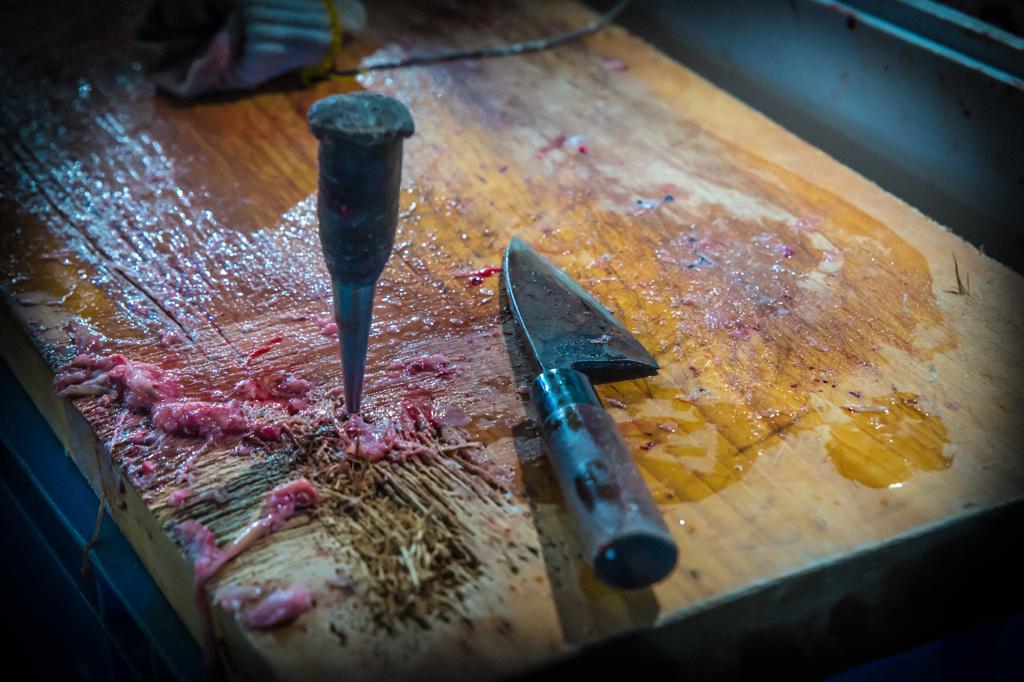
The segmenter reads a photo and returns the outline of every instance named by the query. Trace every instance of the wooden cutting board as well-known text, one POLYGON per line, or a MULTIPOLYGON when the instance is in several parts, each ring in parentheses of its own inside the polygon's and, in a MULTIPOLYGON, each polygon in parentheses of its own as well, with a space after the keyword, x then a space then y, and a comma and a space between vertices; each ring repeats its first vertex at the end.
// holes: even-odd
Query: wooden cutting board
MULTIPOLYGON (((203 596, 229 585, 308 586, 317 604, 289 626, 249 631, 219 606, 211 612, 227 672, 235 677, 299 679, 499 678, 535 669, 623 633, 656 628, 639 639, 694 670, 739 671, 781 654, 770 633, 798 633, 802 645, 783 651, 820 673, 892 647, 901 606, 881 589, 896 564, 929 558, 938 573, 954 553, 944 528, 988 538, 1019 505, 1024 487, 1020 418, 1024 365, 1018 316, 1024 280, 914 210, 616 27, 544 54, 379 73, 303 89, 283 81, 254 92, 183 101, 153 93, 128 48, 136 3, 114 1, 55 13, 28 5, 7 12, 13 38, 0 56, 0 83, 2 351, 192 633, 201 637, 190 562, 172 538, 175 525, 192 518, 208 526, 223 546, 259 516, 270 488, 303 474, 334 494, 332 503, 298 516, 219 571, 203 596), (203 438, 167 437, 157 444, 127 442, 125 434, 149 431, 149 411, 55 397, 53 374, 77 354, 67 326, 87 345, 89 330, 103 336, 93 349, 153 364, 180 377, 188 396, 206 396, 248 377, 274 382, 294 375, 311 383, 317 409, 336 404, 341 372, 336 343, 316 322, 330 315, 330 290, 315 231, 316 142, 304 122, 309 105, 328 94, 363 89, 397 96, 412 109, 418 132, 407 144, 396 250, 380 283, 368 369, 368 415, 387 420, 411 382, 469 417, 466 428, 440 443, 480 443, 475 460, 456 447, 432 464, 379 463, 376 486, 326 474, 313 456, 316 439, 203 446, 203 438), (529 241, 612 309, 654 354, 663 370, 652 379, 601 387, 682 550, 676 572, 652 589, 623 593, 601 587, 580 560, 578 544, 519 388, 530 380, 495 277, 476 285, 460 271, 496 266, 512 234, 529 241), (444 353, 456 371, 405 375, 397 360, 444 353), (156 463, 155 475, 142 477, 141 462, 156 463), (361 496, 358 509, 337 502, 361 496)), ((530 39, 587 24, 593 14, 567 2, 370 7, 369 32, 344 48, 347 62, 530 39)), ((263 416, 285 424, 279 404, 263 416)))

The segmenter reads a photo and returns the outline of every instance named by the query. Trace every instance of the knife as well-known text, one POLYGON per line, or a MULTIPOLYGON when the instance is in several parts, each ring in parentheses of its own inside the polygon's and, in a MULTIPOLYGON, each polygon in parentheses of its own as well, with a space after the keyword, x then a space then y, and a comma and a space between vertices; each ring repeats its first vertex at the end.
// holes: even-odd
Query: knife
POLYGON ((615 317, 563 272, 517 237, 513 237, 505 253, 503 272, 510 305, 523 341, 541 371, 531 384, 530 396, 539 420, 542 443, 553 466, 571 514, 577 519, 588 561, 597 579, 618 590, 646 587, 668 576, 676 562, 678 550, 615 422, 604 408, 592 385, 654 376, 660 367, 651 355, 615 317))

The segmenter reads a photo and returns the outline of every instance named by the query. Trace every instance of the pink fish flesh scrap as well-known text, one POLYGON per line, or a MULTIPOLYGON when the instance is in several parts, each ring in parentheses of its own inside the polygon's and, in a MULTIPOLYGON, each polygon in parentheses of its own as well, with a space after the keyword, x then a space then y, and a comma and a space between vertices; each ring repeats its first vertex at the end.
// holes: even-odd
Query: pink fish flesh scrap
POLYGON ((338 334, 338 327, 336 322, 326 319, 318 317, 313 317, 315 322, 321 329, 320 333, 324 336, 329 337, 337 338, 338 334))
POLYGON ((229 559, 237 555, 264 537, 280 529, 292 516, 297 508, 313 506, 323 500, 320 490, 304 478, 300 478, 275 488, 268 496, 264 513, 262 517, 248 526, 225 551, 230 554, 229 559))
POLYGON ((414 433, 418 431, 433 431, 441 424, 452 425, 463 425, 470 422, 461 409, 451 405, 439 405, 440 414, 435 414, 435 407, 429 392, 421 386, 410 385, 401 400, 396 420, 387 419, 380 422, 365 422, 359 414, 351 417, 343 424, 344 435, 350 442, 346 450, 347 455, 374 462, 386 458, 390 461, 403 461, 418 453, 425 453, 427 449, 414 433))
POLYGON ((116 354, 104 357, 84 354, 78 356, 55 376, 57 395, 62 398, 71 398, 90 395, 94 396, 115 393, 130 407, 150 407, 158 402, 181 397, 182 388, 171 373, 166 373, 152 365, 128 360, 124 355, 116 354))
POLYGON ((253 608, 245 617, 243 623, 246 629, 269 628, 290 622, 312 608, 312 596, 308 588, 300 584, 295 584, 285 589, 278 589, 253 608))
POLYGON ((260 519, 249 526, 224 551, 218 548, 213 534, 204 525, 193 519, 182 520, 173 530, 176 540, 183 546, 194 567, 194 596, 203 627, 204 653, 204 663, 209 669, 216 665, 216 644, 213 633, 208 604, 204 595, 204 585, 222 566, 259 540, 280 528, 292 515, 296 508, 311 506, 322 500, 321 492, 304 477, 274 488, 268 497, 264 514, 260 519))
POLYGON ((390 432, 385 428, 365 422, 360 415, 354 415, 345 424, 346 435, 353 441, 346 451, 350 455, 373 462, 383 459, 385 455, 393 449, 398 434, 390 432))
POLYGON ((263 591, 260 587, 249 585, 243 585, 241 586, 227 586, 219 588, 214 597, 214 603, 220 606, 226 610, 238 616, 244 605, 253 601, 260 599, 263 595, 263 591))
MULTIPOLYGON (((284 402, 289 415, 294 415, 308 407, 305 396, 314 387, 307 380, 292 376, 288 376, 281 380, 265 376, 260 378, 249 377, 238 382, 231 391, 231 397, 238 398, 249 401, 273 401, 284 402)), ((217 397, 226 398, 226 394, 220 393, 217 397)))
POLYGON ((214 403, 202 401, 190 402, 166 402, 155 406, 152 411, 152 425, 171 433, 193 436, 206 436, 215 441, 228 432, 241 432, 250 429, 250 424, 240 411, 241 404, 236 401, 224 403, 214 403))
POLYGON ((57 374, 55 381, 57 396, 70 399, 86 396, 107 396, 104 400, 121 399, 128 408, 151 408, 152 425, 169 433, 218 440, 226 434, 241 432, 261 427, 251 423, 243 414, 240 400, 284 402, 289 414, 295 414, 309 406, 304 396, 314 387, 306 380, 292 375, 282 379, 267 377, 243 379, 229 392, 215 392, 216 401, 198 400, 182 400, 184 392, 176 374, 147 363, 130 360, 122 355, 98 356, 81 354, 57 374))
POLYGON ((94 353, 99 351, 111 343, 109 338, 94 330, 86 323, 79 319, 75 318, 68 322, 65 328, 79 353, 94 353))
POLYGON ((213 602, 233 614, 237 620, 241 620, 247 629, 265 629, 288 623, 313 607, 312 593, 302 584, 294 584, 284 589, 276 589, 268 595, 259 587, 250 585, 230 586, 218 589, 213 602))
POLYGON ((279 529, 294 513, 295 509, 315 505, 322 500, 321 492, 305 478, 300 478, 271 490, 263 516, 244 530, 239 537, 223 550, 217 548, 215 537, 207 528, 197 521, 188 519, 175 526, 174 532, 179 543, 183 545, 194 566, 196 584, 201 585, 219 570, 219 568, 263 537, 279 529))

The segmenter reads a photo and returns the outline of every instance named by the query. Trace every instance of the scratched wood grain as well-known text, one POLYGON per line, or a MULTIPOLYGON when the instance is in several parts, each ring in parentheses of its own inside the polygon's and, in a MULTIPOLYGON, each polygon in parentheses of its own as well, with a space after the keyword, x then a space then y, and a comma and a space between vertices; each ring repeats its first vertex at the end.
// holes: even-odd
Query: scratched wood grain
MULTIPOLYGON (((761 585, 778 583, 1020 498, 1024 487, 1019 413, 1024 369, 1018 310, 1024 280, 888 194, 618 28, 544 54, 380 73, 303 89, 285 80, 251 93, 185 102, 154 93, 131 60, 128 34, 137 5, 111 1, 86 11, 69 5, 38 32, 39 8, 9 9, 14 38, 0 57, 3 330, 0 348, 98 492, 105 492, 115 519, 197 639, 200 625, 191 593, 191 567, 168 533, 183 518, 200 518, 224 542, 257 517, 268 489, 295 474, 288 460, 209 453, 196 461, 194 494, 181 508, 167 505, 175 485, 136 487, 117 439, 118 414, 55 399, 53 372, 75 354, 65 325, 83 320, 129 357, 184 372, 196 386, 219 386, 256 369, 269 376, 299 374, 324 391, 340 383, 336 341, 321 335, 313 318, 329 316, 329 288, 315 233, 316 144, 304 121, 309 106, 324 95, 363 88, 396 96, 410 106, 418 129, 406 148, 398 245, 380 284, 367 376, 369 411, 386 412, 401 397, 386 371, 393 360, 429 352, 461 357, 462 375, 424 381, 437 398, 464 408, 489 458, 515 478, 522 497, 465 503, 483 568, 463 591, 458 617, 382 630, 373 624, 358 586, 351 597, 331 591, 323 582, 354 562, 320 520, 301 519, 229 564, 211 585, 302 582, 318 593, 317 607, 284 629, 249 633, 219 608, 213 614, 230 674, 254 678, 501 677, 540 666, 619 633, 678 620, 761 585), (579 559, 578 545, 518 388, 530 379, 494 278, 474 287, 455 270, 496 265, 511 234, 531 242, 610 307, 655 355, 663 370, 652 379, 600 388, 681 547, 678 570, 653 589, 622 593, 600 586, 579 559), (171 330, 188 337, 184 349, 161 348, 157 334, 171 330), (196 499, 200 491, 230 492, 228 504, 196 499), (277 335, 283 338, 250 365, 245 360, 277 335)), ((345 46, 343 63, 531 38, 587 23, 593 16, 572 2, 528 2, 511 11, 496 3, 371 7, 370 32, 345 46)), ((172 472, 197 449, 184 441, 163 465, 172 472)))

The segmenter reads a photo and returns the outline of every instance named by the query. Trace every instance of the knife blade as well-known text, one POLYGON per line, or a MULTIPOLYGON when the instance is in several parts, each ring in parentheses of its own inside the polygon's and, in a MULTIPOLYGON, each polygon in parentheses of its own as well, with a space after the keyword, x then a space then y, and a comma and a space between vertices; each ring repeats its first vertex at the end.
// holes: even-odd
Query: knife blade
POLYGON ((632 589, 648 586, 666 577, 675 566, 678 550, 615 422, 604 408, 592 384, 635 379, 655 375, 660 367, 648 351, 608 310, 557 267, 515 236, 506 250, 503 271, 510 306, 523 341, 540 371, 531 385, 531 401, 537 413, 543 445, 556 473, 569 509, 577 521, 589 565, 598 579, 613 588, 632 589))

